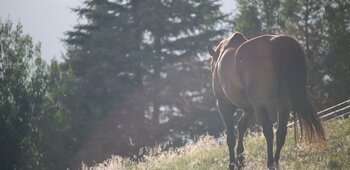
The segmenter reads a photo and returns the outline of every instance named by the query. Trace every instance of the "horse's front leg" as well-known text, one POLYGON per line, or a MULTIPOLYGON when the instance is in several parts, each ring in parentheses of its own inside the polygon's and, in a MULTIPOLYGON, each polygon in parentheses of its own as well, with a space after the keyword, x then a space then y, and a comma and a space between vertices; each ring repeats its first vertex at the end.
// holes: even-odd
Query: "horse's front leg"
POLYGON ((233 116, 236 109, 236 105, 235 107, 233 104, 226 100, 218 100, 218 106, 221 117, 225 125, 227 136, 227 145, 228 145, 230 161, 229 168, 231 170, 235 169, 237 167, 234 150, 236 141, 235 139, 234 128, 234 121, 233 116))
POLYGON ((239 134, 238 141, 237 152, 237 156, 238 162, 240 166, 244 166, 244 150, 243 139, 246 131, 248 127, 248 123, 254 115, 253 116, 253 111, 245 109, 244 112, 241 117, 238 123, 238 130, 239 134))

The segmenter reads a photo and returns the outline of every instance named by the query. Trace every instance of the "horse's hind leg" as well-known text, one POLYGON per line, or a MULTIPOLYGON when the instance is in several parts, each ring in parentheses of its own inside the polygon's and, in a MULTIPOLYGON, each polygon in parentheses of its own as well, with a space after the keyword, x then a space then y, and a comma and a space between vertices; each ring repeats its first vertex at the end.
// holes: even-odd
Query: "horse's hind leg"
POLYGON ((255 111, 258 121, 262 126, 263 128, 263 133, 265 137, 267 144, 267 154, 268 160, 267 165, 270 169, 274 167, 273 150, 273 129, 272 122, 269 117, 267 110, 268 109, 264 106, 258 106, 260 107, 255 107, 255 111))
POLYGON ((280 153, 283 146, 284 145, 287 132, 287 126, 289 115, 288 109, 280 109, 278 115, 278 127, 276 133, 276 149, 275 156, 274 158, 277 165, 279 164, 280 153))
POLYGON ((237 165, 236 164, 234 149, 236 142, 234 131, 234 122, 233 115, 236 109, 236 107, 231 103, 225 100, 218 100, 218 106, 220 114, 225 125, 227 136, 227 143, 229 151, 230 161, 229 168, 233 170, 234 169, 235 169, 237 165))
POLYGON ((244 166, 244 156, 243 154, 244 150, 243 139, 246 131, 248 127, 248 123, 252 116, 254 116, 253 113, 253 111, 248 110, 244 110, 244 112, 241 117, 238 123, 238 129, 239 135, 238 139, 237 154, 237 158, 240 165, 240 166, 244 166))

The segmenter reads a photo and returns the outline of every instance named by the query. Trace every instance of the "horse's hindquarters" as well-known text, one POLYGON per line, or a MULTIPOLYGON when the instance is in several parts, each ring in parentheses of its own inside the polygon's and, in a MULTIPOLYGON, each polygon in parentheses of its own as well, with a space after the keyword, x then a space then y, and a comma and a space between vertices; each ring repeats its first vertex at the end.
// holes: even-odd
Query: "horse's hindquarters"
POLYGON ((236 56, 237 60, 237 67, 241 75, 244 86, 244 91, 250 103, 260 105, 275 105, 277 99, 278 93, 279 80, 278 75, 278 69, 276 65, 275 57, 272 49, 272 44, 269 36, 243 45, 237 52, 236 56))

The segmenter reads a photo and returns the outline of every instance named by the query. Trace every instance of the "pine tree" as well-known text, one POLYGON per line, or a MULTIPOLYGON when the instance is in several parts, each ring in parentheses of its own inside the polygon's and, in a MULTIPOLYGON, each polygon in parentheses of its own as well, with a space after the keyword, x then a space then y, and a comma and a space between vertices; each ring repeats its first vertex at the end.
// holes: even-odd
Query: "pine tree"
MULTIPOLYGON (((112 2, 105 0, 86 0, 83 7, 74 10, 87 20, 85 24, 77 25, 73 31, 68 32, 66 41, 69 48, 65 63, 65 68, 72 68, 75 79, 74 92, 68 97, 73 103, 69 106, 74 114, 73 119, 75 128, 87 127, 77 131, 80 136, 77 140, 82 141, 86 135, 86 128, 94 128, 98 120, 102 124, 112 123, 118 127, 113 130, 114 135, 106 136, 112 145, 115 137, 119 137, 116 149, 121 146, 118 151, 102 148, 104 152, 132 156, 141 146, 152 145, 158 142, 164 141, 167 136, 173 138, 175 134, 179 134, 185 129, 195 125, 190 121, 194 119, 199 121, 197 117, 190 115, 207 103, 203 100, 195 102, 193 98, 208 94, 210 90, 209 67, 197 65, 203 61, 197 56, 202 55, 210 41, 215 41, 227 31, 224 26, 228 18, 219 11, 220 4, 218 0, 192 1, 181 0, 177 1, 140 0, 118 1, 112 2), (203 70, 205 74, 197 75, 192 70, 203 70), (186 115, 186 121, 174 121, 181 119, 181 115, 186 115), (188 82, 196 82, 198 86, 191 86, 188 82), (191 107, 191 103, 196 103, 197 107, 191 107), (172 129, 174 133, 168 133, 172 129), (133 144, 129 144, 131 139, 133 144)), ((103 133, 107 130, 99 126, 96 131, 103 133)), ((101 136, 92 134, 91 138, 101 140, 101 136)), ((207 113, 208 111, 203 106, 201 110, 207 113)))
POLYGON ((278 32, 279 28, 279 23, 278 25, 280 19, 278 16, 278 11, 280 7, 280 0, 262 0, 260 6, 259 4, 261 11, 260 9, 262 24, 262 29, 264 33, 266 33, 270 34, 278 32))
POLYGON ((239 13, 236 15, 234 20, 235 24, 235 30, 242 33, 249 38, 252 37, 256 36, 261 34, 262 30, 262 23, 259 11, 258 9, 259 9, 258 1, 254 0, 244 1, 246 0, 238 0, 237 3, 239 13))
POLYGON ((195 1, 164 1, 150 0, 139 2, 142 9, 137 11, 142 14, 143 18, 138 18, 141 22, 140 26, 143 28, 148 37, 152 41, 145 42, 144 45, 149 47, 150 51, 145 53, 149 53, 147 60, 151 62, 146 67, 149 73, 148 79, 151 83, 149 85, 150 98, 152 99, 151 106, 153 108, 152 117, 155 123, 159 124, 160 111, 161 105, 165 105, 168 103, 162 103, 163 99, 161 90, 170 85, 166 83, 166 78, 160 78, 164 75, 170 74, 166 70, 167 65, 172 65, 191 56, 195 56, 198 51, 203 49, 210 39, 214 38, 217 34, 222 34, 224 30, 215 30, 214 27, 222 20, 224 21, 225 16, 219 13, 219 6, 216 1, 203 1, 199 2, 195 1))
POLYGON ((326 27, 326 31, 327 37, 324 38, 327 40, 327 46, 326 59, 323 60, 322 63, 325 67, 327 78, 328 79, 324 79, 326 83, 325 86, 328 92, 326 97, 329 97, 329 102, 333 104, 346 100, 347 100, 350 94, 350 90, 346 87, 349 85, 350 69, 350 46, 349 48, 350 40, 348 37, 350 36, 350 29, 349 25, 350 21, 350 7, 348 1, 331 1, 325 0, 325 11, 324 18, 326 22, 322 27, 326 27))

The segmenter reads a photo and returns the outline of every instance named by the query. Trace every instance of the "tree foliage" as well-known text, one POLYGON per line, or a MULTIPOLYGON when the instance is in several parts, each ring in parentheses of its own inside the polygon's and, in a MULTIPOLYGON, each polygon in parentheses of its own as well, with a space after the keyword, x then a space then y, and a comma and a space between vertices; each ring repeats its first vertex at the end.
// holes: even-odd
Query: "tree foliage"
POLYGON ((69 137, 71 128, 69 112, 66 108, 63 100, 67 91, 67 85, 70 79, 69 72, 62 72, 58 63, 53 60, 50 65, 46 64, 41 58, 40 53, 40 44, 34 45, 30 36, 23 33, 22 26, 18 23, 15 27, 10 20, 0 21, 0 106, 0 129, 2 134, 0 138, 1 148, 0 153, 1 157, 0 166, 1 169, 50 169, 63 168, 67 166, 69 162, 68 158, 72 156, 74 151, 72 143, 69 137))

